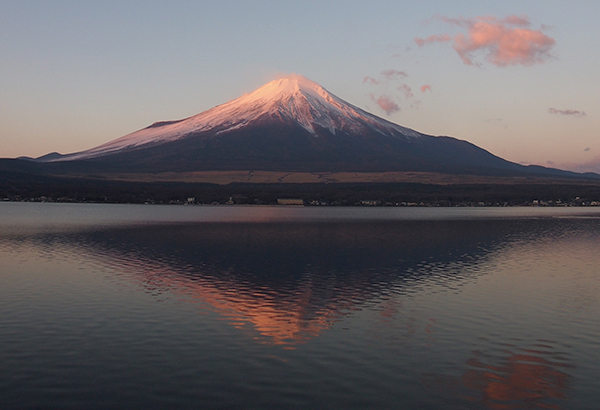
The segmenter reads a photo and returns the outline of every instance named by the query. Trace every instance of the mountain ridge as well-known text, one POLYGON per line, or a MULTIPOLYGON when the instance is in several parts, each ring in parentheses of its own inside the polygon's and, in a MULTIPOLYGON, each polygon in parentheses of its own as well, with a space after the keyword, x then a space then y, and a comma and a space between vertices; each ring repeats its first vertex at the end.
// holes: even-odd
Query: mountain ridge
POLYGON ((503 159, 471 143, 451 137, 427 135, 391 122, 359 108, 334 95, 318 84, 302 76, 294 74, 271 81, 254 91, 190 117, 178 120, 156 122, 147 127, 91 149, 64 155, 52 153, 34 160, 60 172, 120 172, 143 173, 245 170, 306 172, 433 172, 481 175, 542 175, 577 176, 581 174, 541 167, 526 167, 503 159))
POLYGON ((294 121, 312 134, 316 136, 315 126, 320 126, 335 134, 336 130, 342 131, 361 132, 369 125, 378 124, 380 132, 392 135, 392 130, 399 132, 408 137, 418 137, 420 133, 388 121, 367 112, 346 102, 332 94, 316 83, 300 75, 291 75, 270 82, 250 93, 190 117, 178 120, 162 121, 156 122, 147 127, 94 148, 56 158, 49 158, 47 162, 56 161, 66 161, 95 158, 130 149, 179 140, 189 134, 215 131, 217 135, 243 127, 266 116, 272 118, 294 121))

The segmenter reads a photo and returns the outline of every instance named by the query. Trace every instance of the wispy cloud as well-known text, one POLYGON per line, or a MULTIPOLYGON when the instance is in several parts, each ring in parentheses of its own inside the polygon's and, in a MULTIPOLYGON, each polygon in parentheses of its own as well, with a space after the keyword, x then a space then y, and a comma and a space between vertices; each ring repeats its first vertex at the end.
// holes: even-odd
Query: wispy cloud
POLYGON ((586 162, 580 163, 560 163, 557 167, 561 169, 565 169, 577 172, 591 172, 600 173, 600 157, 596 157, 591 160, 586 162))
POLYGON ((462 18, 452 18, 444 16, 436 16, 436 18, 446 23, 466 29, 467 33, 460 33, 453 36, 446 34, 437 34, 424 38, 415 38, 415 43, 420 47, 437 42, 452 42, 452 46, 466 65, 478 65, 474 60, 475 53, 482 52, 486 54, 486 60, 492 64, 501 67, 513 65, 531 65, 545 62, 552 58, 551 51, 555 44, 555 40, 544 33, 542 29, 536 30, 529 28, 531 23, 528 17, 512 15, 501 19, 493 16, 480 16, 470 19, 462 18))
POLYGON ((392 100, 389 96, 383 95, 379 96, 371 95, 372 100, 388 115, 400 111, 400 108, 397 103, 392 100))
POLYGON ((501 19, 493 16, 480 16, 470 19, 462 17, 456 18, 449 17, 441 15, 435 15, 433 18, 444 22, 450 24, 462 27, 471 27, 475 22, 479 21, 492 22, 490 23, 498 22, 502 24, 510 26, 523 27, 530 27, 531 23, 527 15, 518 16, 514 15, 510 15, 501 19))
POLYGON ((381 71, 381 75, 387 80, 392 80, 398 78, 404 78, 408 76, 407 72, 391 69, 387 70, 381 71))
POLYGON ((425 38, 420 38, 416 37, 414 40, 416 44, 420 47, 422 47, 425 45, 437 42, 447 42, 452 41, 453 37, 448 34, 434 34, 436 35, 432 35, 425 38))
POLYGON ((585 117, 586 115, 587 114, 583 111, 569 109, 559 110, 561 109, 552 108, 552 107, 547 109, 550 114, 564 115, 566 116, 585 117))
POLYGON ((368 83, 366 84, 378 85, 380 82, 374 78, 369 76, 365 76, 363 79, 363 84, 368 83))
POLYGON ((427 91, 433 92, 432 91, 431 85, 425 84, 427 85, 422 85, 420 88, 421 92, 424 93, 427 91))
POLYGON ((414 95, 412 92, 412 91, 411 87, 406 84, 401 84, 401 85, 397 87, 397 90, 403 93, 404 97, 407 99, 409 99, 413 97, 414 95))
MULTIPOLYGON (((417 100, 410 85, 402 81, 410 75, 407 72, 394 69, 382 70, 377 77, 365 76, 362 82, 377 91, 370 94, 371 99, 376 103, 379 108, 389 115, 399 111, 403 108, 409 108, 418 109, 422 101, 417 100)), ((431 92, 431 86, 428 85, 421 88, 424 93, 427 89, 431 92)))
POLYGON ((498 126, 503 128, 507 130, 508 126, 504 118, 489 118, 485 120, 485 123, 498 127, 498 126))

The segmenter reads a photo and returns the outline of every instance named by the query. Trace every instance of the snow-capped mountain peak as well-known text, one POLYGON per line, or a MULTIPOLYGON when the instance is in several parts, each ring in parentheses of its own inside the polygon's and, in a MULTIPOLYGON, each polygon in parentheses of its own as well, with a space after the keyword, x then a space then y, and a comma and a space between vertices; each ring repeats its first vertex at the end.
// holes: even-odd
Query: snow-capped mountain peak
POLYGON ((182 120, 158 122, 150 126, 89 150, 67 155, 53 161, 77 160, 100 157, 132 149, 156 145, 180 139, 195 134, 213 131, 215 139, 221 134, 242 128, 258 120, 267 118, 295 122, 317 138, 319 137, 318 127, 327 130, 334 135, 339 131, 354 134, 359 134, 367 130, 392 137, 415 138, 421 135, 415 131, 387 121, 350 104, 330 93, 318 84, 301 75, 293 74, 272 81, 252 92, 191 117, 182 120))

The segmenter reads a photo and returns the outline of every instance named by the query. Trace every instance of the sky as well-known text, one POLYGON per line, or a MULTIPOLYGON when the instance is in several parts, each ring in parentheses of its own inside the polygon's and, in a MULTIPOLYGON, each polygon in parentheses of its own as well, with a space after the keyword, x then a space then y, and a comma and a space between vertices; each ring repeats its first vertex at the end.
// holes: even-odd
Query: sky
POLYGON ((56 151, 64 154, 89 149, 157 122, 189 117, 250 92, 277 77, 293 73, 304 75, 346 101, 396 123, 429 135, 447 135, 468 141, 510 161, 582 171, 600 172, 600 42, 597 25, 600 7, 598 0, 494 0, 345 1, 339 0, 188 1, 120 0, 87 1, 0 0, 0 157, 39 156, 56 151))

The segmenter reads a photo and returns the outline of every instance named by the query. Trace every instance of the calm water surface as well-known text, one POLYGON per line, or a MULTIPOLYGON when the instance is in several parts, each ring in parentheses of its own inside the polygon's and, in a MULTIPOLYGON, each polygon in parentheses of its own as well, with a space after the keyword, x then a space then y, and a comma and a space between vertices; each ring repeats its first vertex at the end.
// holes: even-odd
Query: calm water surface
POLYGON ((600 210, 588 208, 516 208, 494 209, 221 207, 0 203, 0 409, 147 409, 196 408, 249 409, 599 409, 600 378, 600 210))

